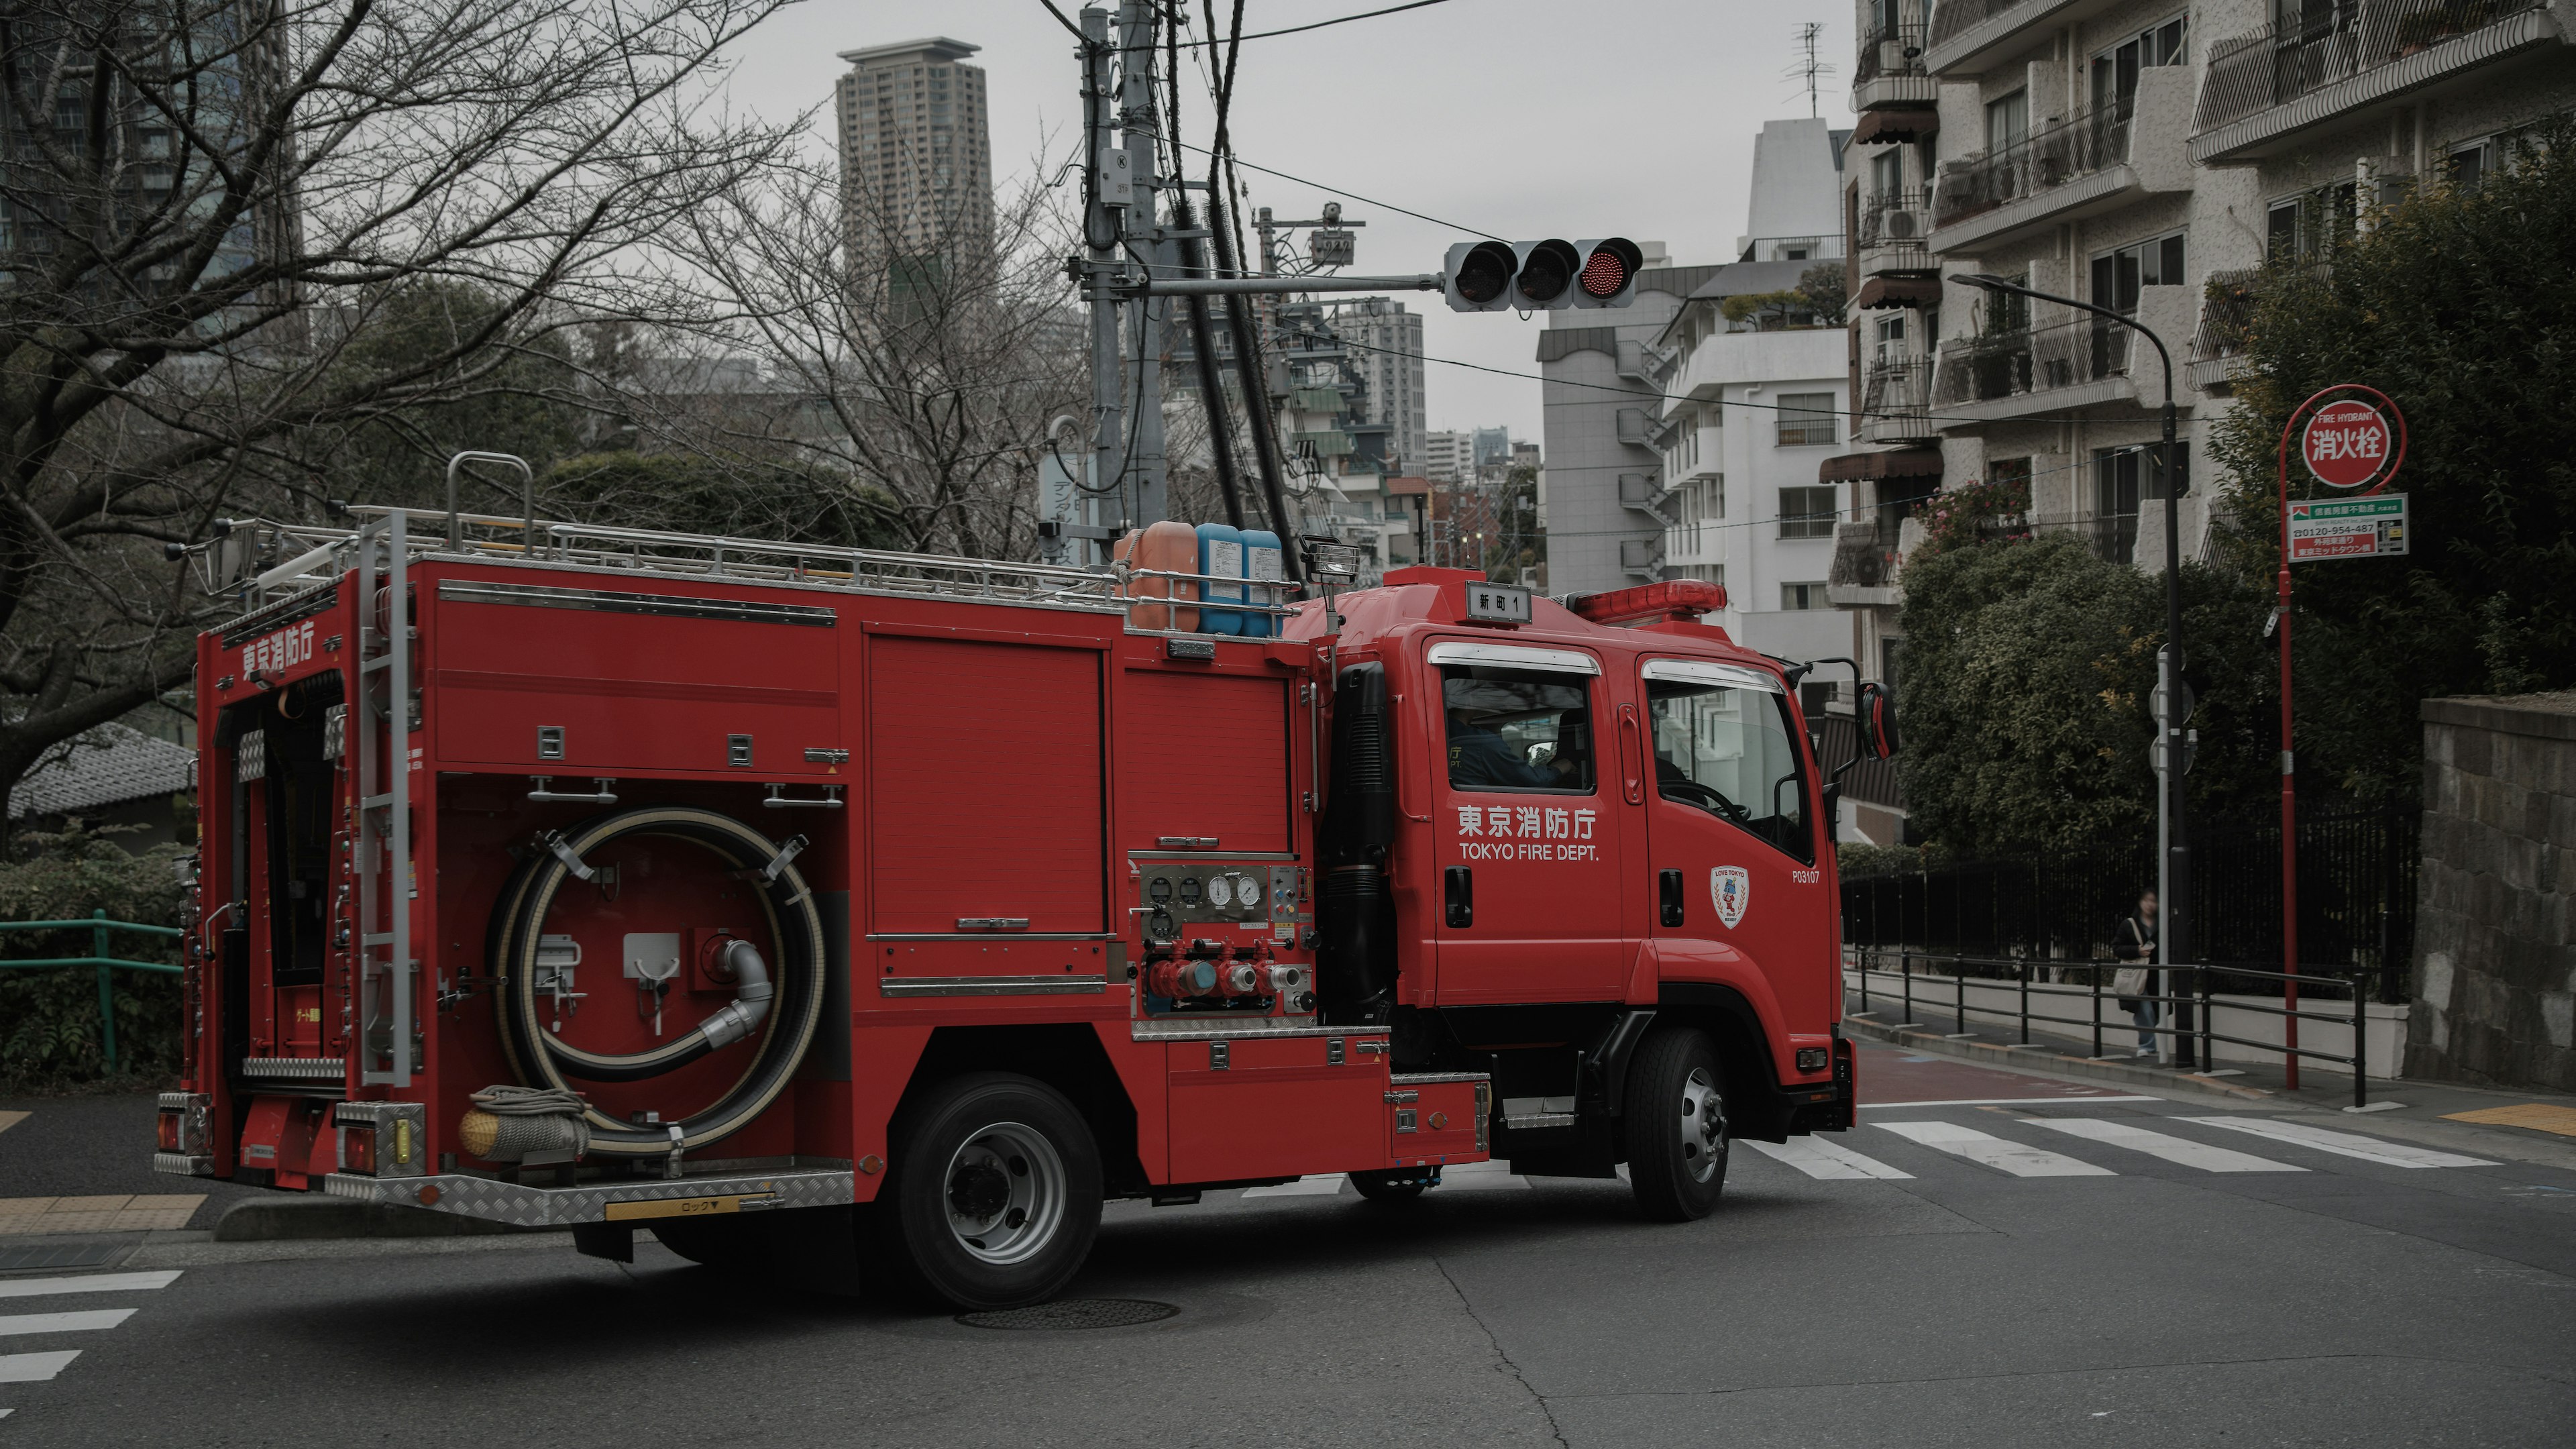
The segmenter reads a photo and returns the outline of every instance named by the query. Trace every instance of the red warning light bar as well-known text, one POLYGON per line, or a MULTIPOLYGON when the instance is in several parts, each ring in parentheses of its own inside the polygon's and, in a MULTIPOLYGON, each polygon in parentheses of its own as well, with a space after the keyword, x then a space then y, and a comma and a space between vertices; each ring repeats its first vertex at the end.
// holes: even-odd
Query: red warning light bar
POLYGON ((1725 609, 1728 597, 1723 585, 1699 580, 1675 580, 1611 591, 1577 596, 1567 601, 1566 607, 1580 618, 1601 625, 1620 625, 1661 620, 1694 621, 1702 614, 1725 609))

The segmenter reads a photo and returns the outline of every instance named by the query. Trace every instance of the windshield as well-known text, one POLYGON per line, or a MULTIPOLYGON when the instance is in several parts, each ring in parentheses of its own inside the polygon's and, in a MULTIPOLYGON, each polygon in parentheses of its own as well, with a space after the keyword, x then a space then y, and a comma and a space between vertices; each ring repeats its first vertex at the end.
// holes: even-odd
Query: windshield
POLYGON ((1768 691, 1683 681, 1646 680, 1658 790, 1664 799, 1714 814, 1804 862, 1812 863, 1814 850, 1806 814, 1801 759, 1782 696, 1768 691))

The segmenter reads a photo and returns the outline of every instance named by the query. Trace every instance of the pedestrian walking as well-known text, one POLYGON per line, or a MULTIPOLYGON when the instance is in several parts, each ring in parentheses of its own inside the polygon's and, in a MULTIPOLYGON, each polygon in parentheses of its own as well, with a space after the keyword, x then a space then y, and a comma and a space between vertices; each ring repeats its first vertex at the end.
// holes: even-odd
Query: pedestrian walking
POLYGON ((2153 998, 2161 994, 2157 980, 2159 973, 2148 964, 2155 960, 2158 923, 2158 898, 2152 889, 2142 892, 2135 911, 2114 929, 2113 956, 2126 964, 2113 973, 2113 991, 2118 1008, 2128 1012, 2138 1027, 2138 1046, 2134 1055, 2141 1058, 2157 1055, 2158 1003, 2153 998))

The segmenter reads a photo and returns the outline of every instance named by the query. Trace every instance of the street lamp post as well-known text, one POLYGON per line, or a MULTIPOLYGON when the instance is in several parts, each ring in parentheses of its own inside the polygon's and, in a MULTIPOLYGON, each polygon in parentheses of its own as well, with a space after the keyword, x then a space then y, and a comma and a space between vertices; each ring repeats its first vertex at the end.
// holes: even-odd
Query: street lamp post
MULTIPOLYGON (((1990 274, 1957 274, 1950 280, 1993 293, 2017 295, 2091 313, 2142 335, 2156 348, 2162 365, 2164 390, 2159 461, 2164 493, 2166 648, 2159 653, 2163 662, 2159 717, 2160 757, 2159 965, 2167 994, 2179 997, 2170 969, 2176 960, 2191 960, 2187 931, 2189 880, 2183 789, 2183 720, 2179 715, 2182 670, 2178 476, 2175 466, 2176 414, 2170 352, 2155 332, 2114 309, 2029 288, 1990 274)), ((2182 1066, 2194 1066, 2192 1007, 2184 1001, 2174 1004, 2174 1060, 2182 1066)))

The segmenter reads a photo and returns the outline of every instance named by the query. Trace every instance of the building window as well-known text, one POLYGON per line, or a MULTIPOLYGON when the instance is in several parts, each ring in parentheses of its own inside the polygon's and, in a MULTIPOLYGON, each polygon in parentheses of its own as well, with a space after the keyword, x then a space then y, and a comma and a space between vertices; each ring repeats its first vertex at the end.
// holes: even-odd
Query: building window
POLYGON ((1778 446, 1830 445, 1838 441, 1834 393, 1782 393, 1778 406, 1778 446))
MULTIPOLYGON (((2142 500, 2160 500, 2164 495, 2159 445, 2146 444, 2095 450, 2095 516, 2089 525, 2091 541, 2097 554, 2113 562, 2133 563, 2138 516, 2142 500)), ((2189 491, 2189 443, 2178 440, 2174 450, 2183 493, 2189 491)))
POLYGON ((2475 189, 2486 175, 2497 169, 2499 148, 2493 137, 2451 149, 2446 159, 2447 177, 2454 186, 2464 190, 2475 189))
POLYGON ((1825 582, 1801 582, 1781 584, 1781 609, 1786 610, 1816 610, 1828 607, 1825 582))
POLYGON ((2125 313, 2135 313, 2141 286, 2180 285, 2184 282, 2185 235, 2178 233, 2142 241, 2092 258, 2092 301, 2125 313))
POLYGON ((1891 367, 1907 361, 1906 334, 1906 318, 1901 310, 1879 319, 1875 329, 1875 363, 1881 367, 1891 367))
POLYGON ((1780 489, 1779 537, 1783 539, 1818 539, 1832 537, 1836 518, 1836 489, 1832 485, 1787 487, 1780 489))
POLYGON ((2024 141, 2028 135, 2029 112, 2027 91, 2015 91, 1986 105, 1987 132, 1986 139, 1989 154, 1999 153, 2024 141))
POLYGON ((1872 199, 1885 204, 1893 204, 1903 193, 1903 152, 1901 147, 1888 147, 1871 158, 1872 199))
POLYGON ((2351 240, 2356 230, 2357 185, 2348 181, 2316 189, 2271 203, 2267 210, 2266 241, 2268 259, 2316 259, 2351 240))
POLYGON ((2175 17, 2149 29, 2095 56, 2092 73, 2092 97, 2096 105, 2109 104, 2120 119, 2127 119, 2133 111, 2139 73, 2143 68, 2181 64, 2185 59, 2188 17, 2175 17))

